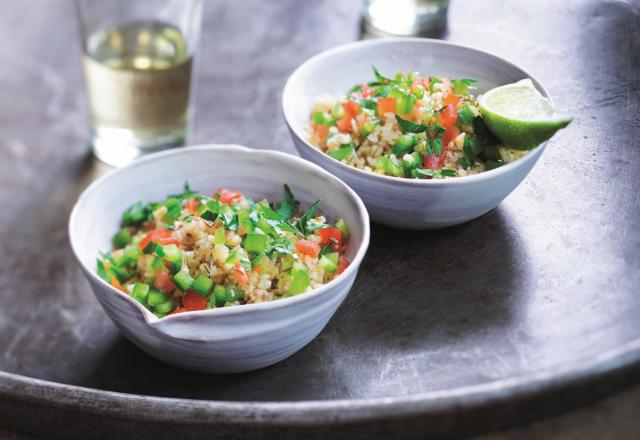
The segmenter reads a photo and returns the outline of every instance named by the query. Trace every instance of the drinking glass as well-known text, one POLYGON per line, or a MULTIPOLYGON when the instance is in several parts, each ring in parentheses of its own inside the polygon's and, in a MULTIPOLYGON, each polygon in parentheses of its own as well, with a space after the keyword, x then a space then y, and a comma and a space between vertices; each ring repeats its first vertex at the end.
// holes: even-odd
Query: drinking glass
POLYGON ((446 27, 449 0, 363 0, 363 13, 366 28, 373 33, 383 33, 395 35, 421 35, 434 36, 443 32, 446 27))
POLYGON ((190 99, 192 86, 193 60, 199 37, 202 8, 202 0, 75 0, 82 41, 82 57, 91 122, 91 147, 98 158, 111 165, 122 165, 141 155, 161 149, 184 145, 191 113, 190 99))

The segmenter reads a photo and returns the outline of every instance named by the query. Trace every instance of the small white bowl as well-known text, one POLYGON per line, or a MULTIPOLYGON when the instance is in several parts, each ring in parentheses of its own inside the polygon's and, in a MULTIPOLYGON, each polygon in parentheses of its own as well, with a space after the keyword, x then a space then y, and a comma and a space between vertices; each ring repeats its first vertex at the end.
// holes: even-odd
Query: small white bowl
POLYGON ((373 221, 391 226, 409 229, 431 229, 445 227, 467 222, 484 214, 497 206, 507 195, 511 193, 530 171, 544 150, 544 144, 528 152, 524 157, 497 169, 470 176, 443 180, 418 180, 379 175, 354 168, 328 156, 309 143, 304 129, 309 123, 311 109, 317 96, 327 93, 342 96, 354 85, 373 80, 371 65, 375 65, 383 74, 391 75, 399 71, 419 71, 425 74, 458 78, 472 78, 478 80, 474 93, 479 94, 497 86, 514 82, 529 77, 544 96, 549 96, 541 84, 521 68, 502 58, 479 50, 438 40, 415 38, 396 38, 363 41, 344 45, 323 52, 309 59, 293 72, 285 86, 282 99, 283 113, 296 147, 301 156, 321 166, 347 183, 358 193, 365 203, 373 221))
POLYGON ((271 365, 292 355, 308 343, 322 330, 349 292, 369 243, 369 217, 361 200, 349 187, 319 167, 292 155, 274 151, 260 151, 232 145, 211 145, 172 150, 147 156, 126 167, 112 172, 92 183, 81 195, 70 216, 69 233, 72 249, 99 302, 122 333, 136 345, 158 359, 182 368, 211 373, 227 373, 248 371, 271 365), (304 206, 321 199, 321 211, 330 218, 344 217, 351 231, 346 253, 351 263, 343 274, 320 288, 296 296, 270 302, 184 313, 159 319, 132 298, 114 288, 96 274, 96 260, 99 252, 110 250, 110 239, 118 228, 122 212, 137 201, 148 202, 181 191, 186 180, 194 190, 208 192, 220 187, 235 188, 257 199, 282 200, 283 183, 289 184, 295 196, 304 206))

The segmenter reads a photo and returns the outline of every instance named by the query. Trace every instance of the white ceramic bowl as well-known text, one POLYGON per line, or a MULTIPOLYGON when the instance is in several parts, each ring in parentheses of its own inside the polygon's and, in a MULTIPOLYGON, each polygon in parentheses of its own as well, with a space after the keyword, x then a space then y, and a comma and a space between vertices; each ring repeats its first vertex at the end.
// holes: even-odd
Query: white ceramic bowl
POLYGON ((273 364, 290 356, 308 343, 322 330, 349 292, 369 243, 369 218, 362 201, 349 187, 319 167, 294 156, 274 151, 260 151, 232 145, 213 145, 184 148, 150 155, 95 181, 82 193, 70 216, 69 231, 71 246, 99 302, 122 333, 135 344, 154 357, 179 367, 205 372, 222 373, 249 371, 273 364), (149 202, 182 190, 186 180, 194 190, 208 192, 220 187, 235 188, 257 199, 282 200, 283 183, 288 183, 297 199, 305 205, 321 199, 321 210, 330 218, 342 216, 350 227, 351 235, 346 252, 352 264, 339 277, 315 290, 292 297, 270 302, 178 314, 159 319, 129 296, 113 288, 96 274, 97 252, 110 250, 110 238, 117 231, 122 211, 137 201, 149 202))
POLYGON ((532 150, 522 158, 505 166, 473 176, 442 180, 417 180, 378 175, 354 168, 334 159, 315 148, 307 140, 305 129, 309 122, 311 108, 316 98, 325 93, 343 96, 353 85, 373 80, 371 65, 375 65, 383 74, 392 75, 399 71, 419 71, 425 74, 478 79, 474 93, 479 94, 494 87, 527 78, 531 79, 543 95, 549 97, 544 88, 524 70, 506 60, 482 51, 438 40, 414 38, 397 38, 361 41, 337 47, 316 55, 301 65, 289 78, 283 92, 283 112, 297 150, 305 158, 321 166, 347 183, 358 193, 365 203, 373 221, 405 229, 429 229, 446 227, 466 222, 483 215, 498 205, 507 195, 511 193, 530 171, 544 150, 544 144, 532 150))

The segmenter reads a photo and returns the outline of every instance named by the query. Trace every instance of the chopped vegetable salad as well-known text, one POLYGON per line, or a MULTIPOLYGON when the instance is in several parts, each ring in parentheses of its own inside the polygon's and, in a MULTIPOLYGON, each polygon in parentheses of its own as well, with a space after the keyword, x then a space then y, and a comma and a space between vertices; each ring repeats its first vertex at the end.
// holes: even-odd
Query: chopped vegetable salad
POLYGON ((185 184, 185 190, 158 203, 137 203, 123 213, 120 230, 112 237, 113 250, 101 256, 97 262, 98 274, 111 285, 134 298, 159 317, 169 314, 269 301, 302 293, 328 282, 343 272, 350 262, 344 252, 350 232, 343 218, 331 223, 317 212, 319 202, 314 203, 303 212, 288 186, 284 185, 284 201, 272 205, 266 200, 255 202, 240 192, 229 189, 216 190, 210 198, 194 192, 185 184))
POLYGON ((322 151, 335 159, 364 170, 390 176, 420 179, 434 179, 466 176, 499 167, 522 156, 525 152, 507 148, 487 130, 480 115, 476 99, 469 93, 476 81, 471 79, 450 79, 446 77, 424 76, 417 72, 399 72, 392 78, 386 78, 373 66, 375 81, 354 86, 344 99, 328 95, 319 96, 312 110, 308 134, 310 142, 322 151))

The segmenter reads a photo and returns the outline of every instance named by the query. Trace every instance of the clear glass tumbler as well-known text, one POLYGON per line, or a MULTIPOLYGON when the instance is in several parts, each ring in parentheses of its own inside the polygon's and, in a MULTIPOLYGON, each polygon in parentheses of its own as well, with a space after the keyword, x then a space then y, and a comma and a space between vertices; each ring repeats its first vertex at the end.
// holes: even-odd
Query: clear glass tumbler
POLYGON ((91 145, 96 157, 111 165, 120 166, 141 155, 162 149, 184 145, 191 112, 190 100, 192 84, 193 59, 199 38, 202 9, 202 0, 75 0, 82 41, 82 56, 91 120, 91 145))
POLYGON ((383 33, 387 34, 409 36, 413 35, 436 36, 442 33, 446 28, 449 0, 363 0, 363 15, 367 30, 374 34, 383 33))

